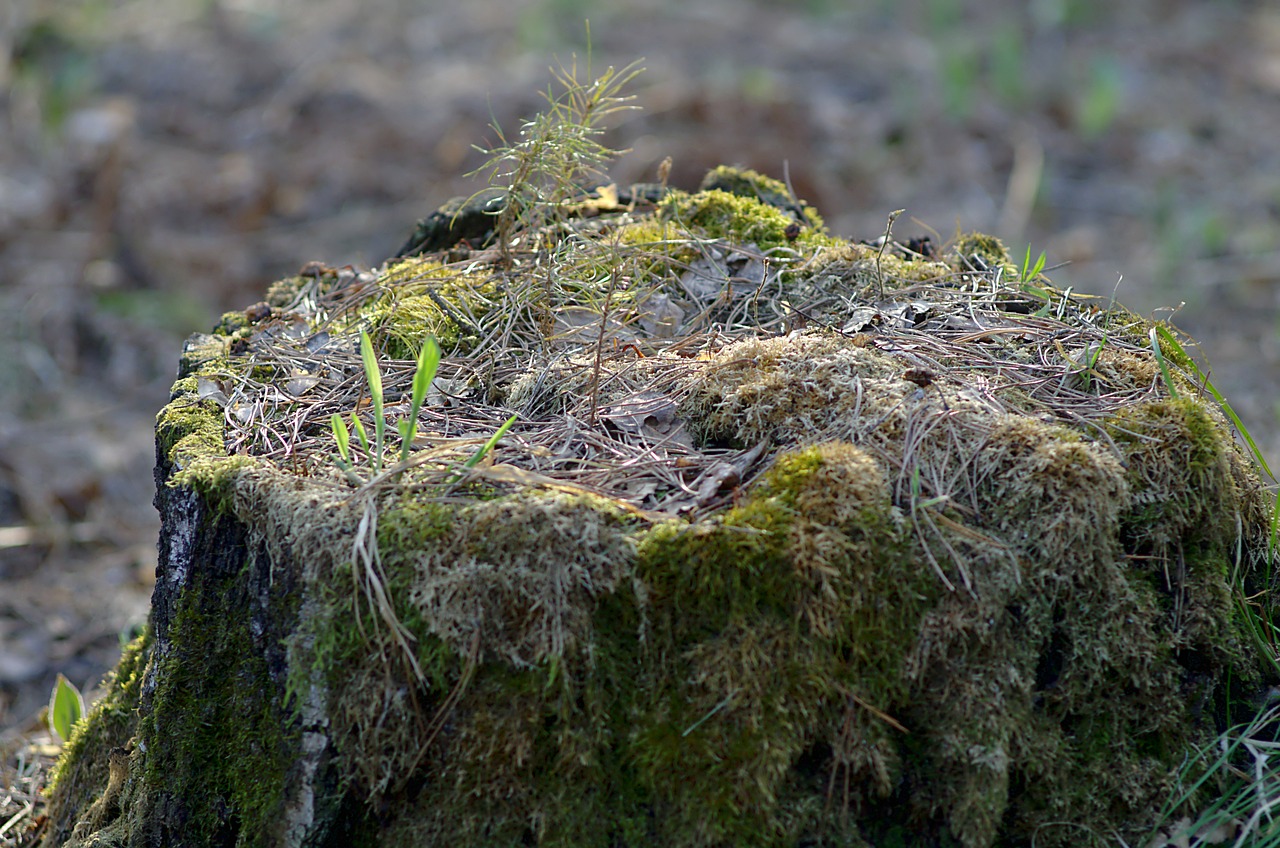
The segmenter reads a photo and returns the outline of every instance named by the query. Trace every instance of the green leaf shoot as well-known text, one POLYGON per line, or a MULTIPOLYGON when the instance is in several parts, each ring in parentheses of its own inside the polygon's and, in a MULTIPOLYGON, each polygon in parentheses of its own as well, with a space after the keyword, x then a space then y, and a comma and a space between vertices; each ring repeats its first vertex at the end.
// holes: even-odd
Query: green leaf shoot
POLYGON ((351 416, 352 424, 358 440, 366 455, 371 455, 370 446, 366 431, 356 412, 354 410, 351 416))
POLYGON ((412 387, 410 416, 398 423, 401 439, 401 462, 407 462, 416 431, 418 415, 420 411, 428 390, 437 372, 441 357, 440 349, 434 337, 428 337, 419 352, 412 387))
POLYGON ((339 415, 336 413, 331 416, 330 422, 342 463, 350 464, 350 433, 345 423, 339 415))
POLYGON ((362 329, 360 345, 362 359, 373 407, 375 435, 371 461, 375 473, 380 472, 386 424, 383 412, 384 404, 382 380, 371 338, 366 330, 362 329))
POLYGON ((59 673, 50 699, 48 718, 50 728, 58 739, 65 744, 70 738, 72 730, 86 712, 85 702, 81 693, 63 674, 59 673))
POLYGON ((506 433, 517 419, 517 415, 513 415, 507 419, 481 448, 477 450, 473 456, 464 463, 465 467, 470 468, 475 467, 506 433))

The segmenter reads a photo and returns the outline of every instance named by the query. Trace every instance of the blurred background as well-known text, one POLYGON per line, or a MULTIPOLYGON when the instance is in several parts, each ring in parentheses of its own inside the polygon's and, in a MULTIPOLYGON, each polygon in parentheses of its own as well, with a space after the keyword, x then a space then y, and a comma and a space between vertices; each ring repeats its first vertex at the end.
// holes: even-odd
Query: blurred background
POLYGON ((310 261, 374 266, 397 249, 419 216, 481 185, 460 176, 480 164, 495 120, 511 135, 538 109, 554 63, 586 62, 585 19, 590 19, 593 71, 645 59, 633 92, 643 110, 622 116, 607 141, 632 150, 612 170, 619 184, 654 179, 658 162, 673 157, 672 183, 690 189, 716 163, 739 164, 790 180, 839 235, 875 239, 891 210, 906 208, 894 234, 949 240, 959 229, 995 232, 1020 257, 1045 251, 1055 284, 1118 299, 1143 314, 1167 317, 1198 338, 1213 375, 1273 464, 1280 460, 1277 324, 1280 289, 1280 10, 1261 0, 1030 0, 793 0, 466 0, 7 0, 0 5, 0 728, 20 729, 34 717, 59 671, 86 688, 116 660, 121 632, 145 619, 156 559, 152 424, 168 393, 183 338, 260 299, 268 283, 310 261))

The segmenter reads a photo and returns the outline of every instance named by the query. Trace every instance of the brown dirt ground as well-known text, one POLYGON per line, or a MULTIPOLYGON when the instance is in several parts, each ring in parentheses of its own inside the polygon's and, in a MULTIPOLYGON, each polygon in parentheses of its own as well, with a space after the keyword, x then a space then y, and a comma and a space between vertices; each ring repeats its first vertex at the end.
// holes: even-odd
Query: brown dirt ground
MULTIPOLYGON (((839 234, 874 239, 893 209, 907 208, 896 234, 952 236, 958 227, 996 232, 1017 252, 1046 250, 1056 284, 1118 298, 1142 313, 1180 305, 1175 322, 1198 337, 1216 380, 1274 464, 1279 459, 1277 311, 1280 295, 1280 12, 1263 2, 1044 0, 810 2, 491 0, 450 3, 402 0, 17 0, 0 9, 0 735, 0 827, 23 812, 32 782, 15 770, 56 672, 87 688, 115 661, 121 631, 145 618, 155 563, 151 423, 166 394, 183 336, 259 299, 267 283, 311 260, 369 266, 396 249, 416 217, 479 184, 459 177, 482 161, 471 145, 491 140, 490 119, 511 131, 536 109, 554 59, 585 58, 582 19, 590 17, 596 69, 645 58, 637 104, 608 140, 633 149, 612 171, 619 183, 652 179, 658 161, 673 157, 672 183, 690 188, 715 163, 741 164, 790 179, 839 234)), ((11 845, 27 822, 16 820, 0 837, 11 845)))

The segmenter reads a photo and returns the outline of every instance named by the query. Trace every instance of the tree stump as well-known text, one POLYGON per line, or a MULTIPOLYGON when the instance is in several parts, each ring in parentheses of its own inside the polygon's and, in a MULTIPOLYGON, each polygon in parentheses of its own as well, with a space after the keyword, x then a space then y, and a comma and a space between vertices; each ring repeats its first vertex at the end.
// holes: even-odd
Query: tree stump
MULTIPOLYGON (((1104 301, 1063 293, 988 236, 964 235, 938 249, 925 240, 842 241, 778 181, 719 168, 699 192, 600 189, 501 246, 410 239, 440 251, 399 257, 372 272, 311 266, 186 346, 171 401, 157 417, 157 506, 164 520, 151 626, 129 649, 59 763, 45 845, 196 846, 594 846, 1061 845, 1149 834, 1186 775, 1187 752, 1206 746, 1277 678, 1274 660, 1251 626, 1254 609, 1270 610, 1269 503, 1254 469, 1175 333, 1104 301), (415 405, 415 360, 430 337, 444 356, 415 405)), ((1196 808, 1208 784, 1172 812, 1196 808)))

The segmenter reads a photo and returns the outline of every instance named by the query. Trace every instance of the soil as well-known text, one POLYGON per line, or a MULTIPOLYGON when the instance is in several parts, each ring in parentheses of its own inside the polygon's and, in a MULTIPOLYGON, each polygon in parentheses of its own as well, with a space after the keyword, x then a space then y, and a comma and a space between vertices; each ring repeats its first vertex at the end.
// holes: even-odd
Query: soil
MULTIPOLYGON (((1280 460, 1278 311, 1280 295, 1280 12, 1261 2, 1047 0, 1036 4, 942 0, 863 3, 640 0, 591 4, 573 0, 477 0, 464 4, 324 0, 16 1, 0 12, 0 583, 0 790, 19 783, 12 751, 30 739, 57 672, 88 690, 119 655, 120 635, 145 620, 155 564, 152 423, 166 399, 183 337, 261 299, 268 283, 312 260, 369 267, 396 251, 420 216, 483 185, 463 175, 480 164, 495 121, 511 136, 538 107, 557 60, 587 76, 584 18, 590 17, 592 72, 644 58, 635 105, 605 140, 630 150, 610 171, 619 184, 655 179, 659 161, 672 157, 671 183, 692 189, 708 168, 726 161, 784 177, 842 234, 874 240, 899 208, 895 236, 949 240, 961 229, 1000 235, 1016 254, 1045 252, 1054 284, 1120 300, 1144 314, 1167 315, 1198 339, 1212 375, 1272 464, 1280 460)), ((22 808, 11 791, 0 827, 22 808)), ((22 830, 0 830, 0 846, 22 830)))

